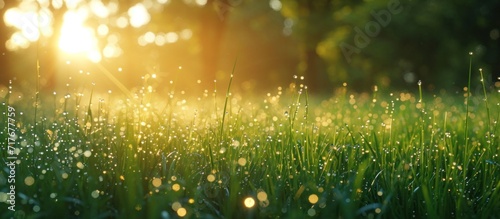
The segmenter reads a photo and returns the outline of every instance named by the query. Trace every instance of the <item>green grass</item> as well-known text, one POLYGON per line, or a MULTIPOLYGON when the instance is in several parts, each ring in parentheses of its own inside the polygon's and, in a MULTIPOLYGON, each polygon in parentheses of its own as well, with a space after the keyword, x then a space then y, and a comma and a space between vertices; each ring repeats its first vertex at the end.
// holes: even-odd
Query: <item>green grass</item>
MULTIPOLYGON (((187 218, 305 218, 309 217, 336 218, 496 218, 500 208, 500 179, 499 134, 500 98, 498 92, 483 85, 482 93, 427 94, 419 88, 419 95, 404 92, 384 93, 376 90, 371 94, 349 92, 345 86, 338 89, 331 98, 320 100, 308 95, 306 86, 297 77, 291 85, 263 96, 249 97, 230 92, 229 85, 225 96, 215 92, 204 92, 197 97, 183 94, 169 84, 162 92, 150 79, 129 98, 114 94, 99 94, 93 91, 36 96, 37 103, 27 96, 5 95, 0 106, 2 113, 1 127, 7 127, 7 105, 15 107, 18 156, 15 213, 2 209, 1 218, 15 216, 21 218, 176 218, 185 213, 187 218), (253 200, 255 205, 250 208, 244 205, 253 200)), ((7 192, 7 169, 3 167, 0 176, 0 197, 7 192)), ((1 163, 6 161, 6 142, 2 140, 1 163)), ((0 133, 2 139, 7 139, 6 129, 0 133)), ((6 209, 9 205, 1 203, 0 207, 6 209)))

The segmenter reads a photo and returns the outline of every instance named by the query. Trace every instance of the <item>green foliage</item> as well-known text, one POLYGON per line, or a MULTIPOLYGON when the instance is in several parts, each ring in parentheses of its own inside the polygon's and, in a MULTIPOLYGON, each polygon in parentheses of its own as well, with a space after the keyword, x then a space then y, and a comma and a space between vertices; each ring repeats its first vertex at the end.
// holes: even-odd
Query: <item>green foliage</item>
MULTIPOLYGON (((466 86, 467 80, 463 71, 468 66, 467 60, 462 58, 466 51, 474 51, 479 66, 489 66, 488 72, 493 72, 495 76, 499 70, 493 59, 498 56, 499 46, 498 37, 490 34, 496 31, 498 16, 495 12, 500 6, 497 1, 486 1, 480 2, 465 0, 456 2, 436 1, 379 0, 371 1, 319 1, 315 4, 308 4, 308 1, 290 0, 285 2, 281 14, 296 21, 292 35, 296 36, 299 42, 308 45, 318 54, 317 61, 325 64, 314 71, 305 71, 310 78, 315 74, 327 74, 331 82, 338 85, 347 82, 354 89, 365 91, 372 85, 391 86, 398 89, 405 88, 419 80, 425 81, 427 89, 460 89, 466 86), (383 14, 390 11, 395 4, 402 10, 395 10, 396 13, 383 14)), ((492 85, 493 77, 486 77, 488 86, 492 85)), ((301 62, 309 62, 303 54, 301 62)), ((329 89, 324 84, 320 89, 329 89)))

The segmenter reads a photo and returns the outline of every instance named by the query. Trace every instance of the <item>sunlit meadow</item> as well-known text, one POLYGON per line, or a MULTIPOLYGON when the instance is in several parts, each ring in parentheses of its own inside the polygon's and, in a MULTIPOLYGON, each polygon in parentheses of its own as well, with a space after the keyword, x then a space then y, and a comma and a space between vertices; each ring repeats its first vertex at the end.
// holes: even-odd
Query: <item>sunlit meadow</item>
MULTIPOLYGON (((16 182, 16 211, 12 212, 2 203, 2 218, 139 218, 308 218, 495 218, 500 209, 499 92, 485 85, 473 93, 466 88, 460 93, 438 93, 380 92, 376 86, 371 93, 350 92, 347 84, 337 88, 333 96, 323 100, 310 95, 302 77, 294 77, 290 83, 285 83, 266 95, 250 96, 233 92, 230 84, 215 84, 217 89, 204 91, 196 95, 188 95, 172 81, 160 85, 154 75, 145 75, 140 87, 126 94, 94 92, 91 82, 81 86, 69 85, 66 90, 48 95, 21 92, 14 86, 1 89, 2 139, 8 139, 6 128, 8 105, 16 109, 15 122, 17 163, 16 182)), ((3 167, 0 176, 0 201, 6 202, 8 167, 3 167)), ((2 163, 7 161, 6 145, 2 142, 2 163)))

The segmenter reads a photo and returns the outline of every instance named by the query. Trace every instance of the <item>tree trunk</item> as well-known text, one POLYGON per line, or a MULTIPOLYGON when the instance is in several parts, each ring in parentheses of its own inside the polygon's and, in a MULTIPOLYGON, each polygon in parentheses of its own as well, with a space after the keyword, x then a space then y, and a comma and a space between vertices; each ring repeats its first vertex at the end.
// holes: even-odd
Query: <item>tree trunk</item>
POLYGON ((217 14, 220 13, 225 13, 228 11, 214 11, 213 6, 216 3, 212 1, 209 1, 200 14, 199 20, 200 28, 199 37, 201 48, 200 56, 202 64, 202 83, 205 89, 213 88, 213 82, 216 78, 216 74, 219 69, 218 64, 220 60, 220 46, 222 42, 222 39, 225 28, 225 23, 226 21, 225 14, 217 14))

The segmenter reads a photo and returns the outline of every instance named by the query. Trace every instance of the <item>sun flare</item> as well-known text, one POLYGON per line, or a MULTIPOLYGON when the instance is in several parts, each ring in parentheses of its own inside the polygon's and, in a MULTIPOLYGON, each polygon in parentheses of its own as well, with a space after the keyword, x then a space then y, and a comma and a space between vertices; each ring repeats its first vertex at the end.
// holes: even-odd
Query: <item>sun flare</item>
POLYGON ((65 14, 63 23, 59 40, 59 48, 64 52, 71 54, 86 54, 89 59, 94 62, 99 62, 101 59, 101 55, 98 48, 98 42, 93 29, 85 26, 84 24, 86 17, 86 13, 81 13, 74 11, 69 11, 65 14))

